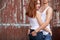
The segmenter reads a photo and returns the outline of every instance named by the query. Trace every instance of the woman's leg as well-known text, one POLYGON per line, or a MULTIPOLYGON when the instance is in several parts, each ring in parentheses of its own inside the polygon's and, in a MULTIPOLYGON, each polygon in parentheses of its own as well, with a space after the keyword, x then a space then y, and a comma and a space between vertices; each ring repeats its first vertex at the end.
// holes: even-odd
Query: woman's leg
MULTIPOLYGON (((32 34, 29 34, 29 40, 43 40, 43 33, 42 32, 38 32, 36 36, 32 36, 32 34)), ((30 32, 34 31, 35 30, 30 30, 30 32)))
POLYGON ((43 33, 42 32, 38 32, 36 38, 36 40, 43 40, 43 33))
POLYGON ((50 34, 46 34, 48 35, 44 35, 44 40, 52 40, 52 38, 50 34))
POLYGON ((29 34, 29 40, 36 40, 36 36, 31 36, 33 35, 29 34))
MULTIPOLYGON (((36 36, 32 36, 32 34, 29 34, 29 40, 36 40, 36 36)), ((33 29, 30 29, 30 33, 34 31, 33 29)))

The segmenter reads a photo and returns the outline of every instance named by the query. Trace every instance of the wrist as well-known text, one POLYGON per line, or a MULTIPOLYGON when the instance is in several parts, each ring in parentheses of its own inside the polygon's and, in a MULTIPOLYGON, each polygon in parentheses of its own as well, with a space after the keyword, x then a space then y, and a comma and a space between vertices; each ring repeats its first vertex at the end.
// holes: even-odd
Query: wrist
POLYGON ((35 30, 36 33, 39 31, 35 30))

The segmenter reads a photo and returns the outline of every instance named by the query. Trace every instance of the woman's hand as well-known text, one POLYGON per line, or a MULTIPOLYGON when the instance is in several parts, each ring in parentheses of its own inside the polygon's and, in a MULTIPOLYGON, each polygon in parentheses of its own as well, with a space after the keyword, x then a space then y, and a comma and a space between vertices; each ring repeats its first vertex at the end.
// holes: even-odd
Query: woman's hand
POLYGON ((50 31, 50 35, 52 36, 52 31, 50 31))
POLYGON ((29 29, 27 34, 29 35, 30 33, 30 29, 29 29))
POLYGON ((36 36, 38 34, 34 31, 30 34, 32 34, 32 36, 36 36))

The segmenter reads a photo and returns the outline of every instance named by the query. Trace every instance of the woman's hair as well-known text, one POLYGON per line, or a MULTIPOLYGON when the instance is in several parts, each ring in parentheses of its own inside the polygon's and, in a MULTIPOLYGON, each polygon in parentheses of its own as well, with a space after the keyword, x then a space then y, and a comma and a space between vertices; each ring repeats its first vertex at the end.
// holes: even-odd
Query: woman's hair
POLYGON ((36 15, 36 8, 37 0, 30 0, 29 3, 26 13, 27 16, 31 17, 35 17, 36 15))

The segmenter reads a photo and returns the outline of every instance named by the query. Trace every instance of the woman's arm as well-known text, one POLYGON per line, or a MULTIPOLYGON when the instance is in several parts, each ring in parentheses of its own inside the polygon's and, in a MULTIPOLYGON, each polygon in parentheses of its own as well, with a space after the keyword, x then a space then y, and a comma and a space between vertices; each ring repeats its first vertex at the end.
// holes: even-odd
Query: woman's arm
POLYGON ((44 29, 44 30, 50 33, 51 37, 52 35, 52 31, 47 28, 44 29))
POLYGON ((44 29, 44 27, 45 29, 48 24, 49 24, 52 17, 52 8, 49 8, 47 11, 46 21, 43 23, 41 23, 41 16, 38 12, 36 16, 36 17, 38 21, 38 22, 41 27, 39 27, 39 28, 35 30, 37 32, 44 29), (42 24, 42 25, 41 26, 41 24, 42 24))

